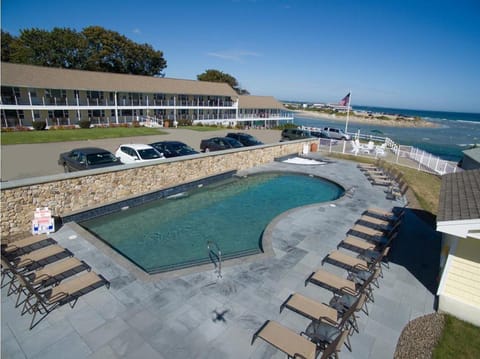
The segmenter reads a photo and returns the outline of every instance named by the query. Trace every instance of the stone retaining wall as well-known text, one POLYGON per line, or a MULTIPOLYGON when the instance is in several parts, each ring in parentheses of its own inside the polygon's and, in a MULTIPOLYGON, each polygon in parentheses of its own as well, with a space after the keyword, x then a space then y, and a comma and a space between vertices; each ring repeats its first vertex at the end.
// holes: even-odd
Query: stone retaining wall
POLYGON ((129 165, 122 168, 94 170, 14 181, 2 183, 1 194, 1 231, 2 241, 10 241, 23 236, 31 232, 31 222, 35 208, 40 207, 49 207, 53 215, 61 217, 78 211, 85 210, 121 200, 155 191, 228 171, 245 169, 272 162, 275 158, 301 152, 304 144, 309 144, 317 140, 302 140, 261 146, 253 149, 246 148, 238 150, 231 150, 167 160, 160 163, 146 165, 142 164, 129 165))

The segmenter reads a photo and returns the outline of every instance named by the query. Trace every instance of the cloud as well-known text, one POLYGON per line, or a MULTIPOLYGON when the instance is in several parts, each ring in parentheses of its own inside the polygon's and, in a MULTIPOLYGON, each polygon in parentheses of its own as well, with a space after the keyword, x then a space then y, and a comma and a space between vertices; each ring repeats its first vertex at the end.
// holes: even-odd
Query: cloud
POLYGON ((137 35, 142 33, 140 29, 139 28, 135 28, 131 31, 135 34, 137 34, 137 35))
POLYGON ((207 55, 212 57, 216 57, 225 60, 233 61, 238 62, 244 62, 245 58, 250 57, 256 57, 263 56, 260 54, 252 51, 242 50, 224 50, 222 51, 212 52, 208 52, 207 55))

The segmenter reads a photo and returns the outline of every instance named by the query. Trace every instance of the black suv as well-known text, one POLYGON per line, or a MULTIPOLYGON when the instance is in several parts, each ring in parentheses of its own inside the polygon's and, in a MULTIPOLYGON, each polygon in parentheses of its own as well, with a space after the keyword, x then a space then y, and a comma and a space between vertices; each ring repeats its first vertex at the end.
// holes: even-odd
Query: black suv
POLYGON ((264 143, 258 140, 258 139, 251 135, 246 133, 228 133, 226 136, 234 139, 241 143, 245 146, 253 146, 260 145, 264 144, 264 143))
POLYGON ((310 131, 293 128, 287 128, 282 131, 281 136, 281 140, 279 141, 286 141, 295 140, 315 137, 311 135, 310 131))
POLYGON ((200 148, 202 152, 206 152, 223 150, 242 147, 244 146, 241 143, 234 139, 229 137, 213 137, 215 138, 206 139, 202 140, 200 144, 200 148))

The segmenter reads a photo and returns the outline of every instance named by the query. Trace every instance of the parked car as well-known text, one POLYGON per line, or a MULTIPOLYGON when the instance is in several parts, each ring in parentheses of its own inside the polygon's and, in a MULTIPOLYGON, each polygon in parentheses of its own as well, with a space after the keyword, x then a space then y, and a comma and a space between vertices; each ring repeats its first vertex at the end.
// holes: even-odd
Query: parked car
POLYGON ((286 141, 295 140, 313 137, 310 132, 310 131, 298 129, 296 128, 287 128, 282 131, 280 141, 286 141))
POLYGON ((229 137, 213 137, 215 138, 206 139, 202 140, 200 144, 200 148, 202 152, 206 152, 224 150, 234 148, 239 148, 244 146, 241 143, 234 139, 229 137))
POLYGON ((187 155, 198 154, 199 152, 195 150, 191 147, 182 142, 176 141, 164 141, 160 142, 151 143, 150 146, 151 146, 161 153, 167 158, 187 155))
POLYGON ((336 128, 326 127, 323 130, 323 131, 328 137, 332 139, 345 140, 350 140, 351 138, 351 136, 345 133, 340 129, 336 128))
POLYGON ((83 170, 107 167, 121 165, 120 160, 113 154, 105 149, 93 147, 86 147, 84 148, 80 148, 74 149, 69 152, 61 153, 59 156, 58 164, 63 167, 65 172, 69 172, 83 170))
POLYGON ((161 159, 165 158, 162 153, 158 152, 156 149, 149 145, 143 144, 124 144, 120 145, 115 154, 121 161, 123 163, 128 164, 126 163, 142 162, 161 159))
POLYGON ((238 133, 228 133, 226 136, 234 139, 241 143, 245 146, 253 146, 260 145, 264 144, 264 143, 258 140, 258 139, 251 135, 246 133, 236 132, 238 133))

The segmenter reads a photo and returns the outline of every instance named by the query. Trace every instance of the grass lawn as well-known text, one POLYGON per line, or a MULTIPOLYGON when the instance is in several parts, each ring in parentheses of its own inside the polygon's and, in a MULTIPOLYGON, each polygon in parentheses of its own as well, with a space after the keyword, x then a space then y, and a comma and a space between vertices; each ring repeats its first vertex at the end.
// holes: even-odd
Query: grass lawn
POLYGON ((120 127, 116 128, 99 128, 63 130, 28 131, 8 132, 2 132, 1 137, 1 145, 23 144, 57 142, 77 141, 86 140, 93 140, 109 138, 131 137, 135 136, 158 135, 166 134, 164 132, 158 129, 142 127, 137 127, 127 128, 120 127))
POLYGON ((460 320, 450 315, 446 315, 445 320, 445 327, 441 338, 433 353, 433 358, 436 359, 459 358, 471 359, 480 358, 480 328, 460 320))
POLYGON ((213 131, 224 130, 227 128, 220 126, 183 126, 178 128, 187 129, 202 132, 206 132, 213 131))

